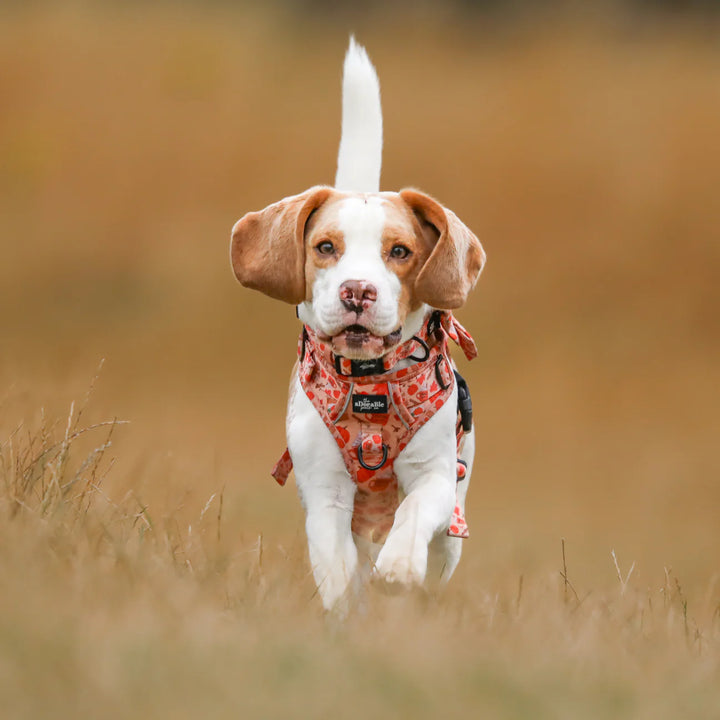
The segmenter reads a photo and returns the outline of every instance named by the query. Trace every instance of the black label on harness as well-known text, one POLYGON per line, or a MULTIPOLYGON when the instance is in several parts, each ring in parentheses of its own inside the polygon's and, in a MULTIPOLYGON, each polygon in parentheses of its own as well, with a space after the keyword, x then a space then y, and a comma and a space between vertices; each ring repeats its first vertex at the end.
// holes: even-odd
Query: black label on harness
POLYGON ((389 400, 387 395, 352 394, 352 410, 356 413, 376 413, 387 414, 389 409, 389 400))

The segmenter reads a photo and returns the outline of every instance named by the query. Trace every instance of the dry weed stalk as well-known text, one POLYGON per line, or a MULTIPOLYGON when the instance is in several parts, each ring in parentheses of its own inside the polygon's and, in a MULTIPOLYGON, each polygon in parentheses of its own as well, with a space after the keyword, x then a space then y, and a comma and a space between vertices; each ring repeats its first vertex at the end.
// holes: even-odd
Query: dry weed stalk
POLYGON ((616 555, 614 548, 611 552, 611 556, 613 560, 617 574, 621 587, 621 595, 625 594, 629 580, 635 568, 635 563, 634 560, 625 578, 623 578, 616 555))
POLYGON ((565 538, 561 538, 562 555, 563 569, 560 574, 564 582, 564 602, 567 603, 568 599, 568 589, 571 590, 576 600, 579 608, 581 601, 574 587, 570 581, 568 575, 565 548, 565 538))
MULTIPOLYGON (((140 500, 132 488, 118 500, 113 499, 112 492, 104 490, 104 483, 116 460, 108 456, 117 426, 127 422, 116 419, 85 424, 80 421, 84 416, 99 374, 100 367, 80 405, 71 401, 68 413, 62 424, 49 422, 45 410, 41 409, 35 428, 30 421, 19 422, 6 437, 0 437, 0 513, 4 510, 11 521, 23 521, 6 526, 9 532, 22 533, 23 538, 34 537, 32 529, 40 527, 49 532, 55 544, 61 543, 68 556, 74 556, 81 547, 92 548, 94 558, 100 560, 106 556, 125 563, 134 558, 138 571, 144 566, 144 558, 181 574, 206 574, 224 563, 220 545, 224 490, 211 494, 192 523, 181 522, 184 499, 158 525, 151 516, 148 505, 140 500), (218 507, 213 522, 209 522, 211 508, 217 501, 218 507)), ((262 569, 262 547, 259 548, 258 571, 262 569)))
POLYGON ((88 404, 102 365, 101 363, 82 404, 76 412, 75 403, 71 402, 61 439, 54 439, 54 431, 48 425, 44 409, 40 409, 40 427, 33 433, 22 421, 0 445, 0 473, 4 498, 0 496, 0 502, 8 505, 10 517, 14 517, 22 510, 43 518, 69 513, 75 522, 87 514, 94 495, 98 493, 104 479, 113 464, 112 459, 103 470, 103 460, 107 451, 112 445, 114 429, 128 421, 114 419, 81 426, 80 420, 88 404), (86 441, 102 429, 108 429, 100 444, 87 450, 86 441), (73 463, 71 457, 75 450, 81 459, 73 463))

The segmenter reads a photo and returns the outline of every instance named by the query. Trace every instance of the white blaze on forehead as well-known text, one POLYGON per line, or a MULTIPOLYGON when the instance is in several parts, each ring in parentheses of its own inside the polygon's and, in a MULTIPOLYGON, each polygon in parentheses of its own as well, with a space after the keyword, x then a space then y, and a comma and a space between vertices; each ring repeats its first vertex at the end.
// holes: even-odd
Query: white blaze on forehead
POLYGON ((379 197, 370 195, 348 198, 343 201, 338 212, 338 226, 344 237, 345 250, 335 269, 340 283, 346 280, 358 280, 371 282, 378 289, 378 299, 375 312, 383 316, 392 313, 391 303, 396 303, 400 288, 399 278, 387 268, 382 255, 382 243, 384 230, 388 220, 385 201, 379 197))
POLYGON ((382 263, 381 251, 383 230, 386 222, 385 208, 381 199, 373 196, 365 197, 348 197, 342 202, 338 212, 338 220, 339 228, 343 234, 345 243, 345 252, 340 262, 351 256, 353 261, 372 260, 382 263))
POLYGON ((376 286, 378 298, 371 312, 381 324, 395 321, 400 284, 398 277, 387 268, 382 256, 382 247, 383 233, 387 223, 385 203, 382 198, 370 195, 348 198, 342 202, 338 212, 338 226, 344 237, 345 249, 343 255, 334 269, 334 274, 338 285, 347 280, 358 280, 370 282, 376 286))

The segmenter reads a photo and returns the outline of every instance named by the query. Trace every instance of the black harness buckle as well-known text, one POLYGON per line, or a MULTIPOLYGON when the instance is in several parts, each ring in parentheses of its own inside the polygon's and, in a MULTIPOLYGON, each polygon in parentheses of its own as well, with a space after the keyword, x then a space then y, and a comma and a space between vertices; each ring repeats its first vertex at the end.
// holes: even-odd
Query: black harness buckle
POLYGON ((467 383, 463 377, 455 370, 454 371, 458 389, 457 405, 461 420, 462 428, 465 433, 469 432, 472 428, 473 415, 472 404, 470 393, 467 383))
POLYGON ((358 445, 357 452, 358 461, 362 467, 368 470, 373 471, 380 469, 385 463, 387 459, 388 453, 388 447, 383 441, 382 445, 383 455, 382 459, 379 464, 372 466, 366 464, 363 458, 362 445, 358 445))

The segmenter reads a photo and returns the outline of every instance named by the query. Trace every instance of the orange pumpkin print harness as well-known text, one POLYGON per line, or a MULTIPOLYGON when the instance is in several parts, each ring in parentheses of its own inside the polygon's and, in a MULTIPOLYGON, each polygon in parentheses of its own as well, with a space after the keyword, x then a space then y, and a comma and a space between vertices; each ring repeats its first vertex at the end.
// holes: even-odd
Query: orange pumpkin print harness
MULTIPOLYGON (((334 354, 330 346, 318 338, 311 328, 304 326, 298 345, 299 365, 298 372, 302 387, 336 441, 348 472, 357 485, 352 522, 352 533, 376 543, 382 543, 391 529, 399 502, 398 482, 394 472, 394 461, 416 433, 445 403, 452 393, 454 384, 458 383, 457 453, 461 452, 465 433, 471 429, 470 397, 464 381, 453 369, 450 358, 448 338, 458 344, 469 360, 477 356, 477 349, 470 335, 449 312, 434 311, 418 334, 382 358, 366 361, 354 361, 334 354), (410 359, 413 364, 399 369, 392 369, 402 360, 410 359)), ((457 502, 446 534, 462 538, 468 537, 468 526, 457 502)), ((279 484, 284 485, 292 468, 292 460, 287 448, 271 473, 279 484)), ((467 470, 463 461, 457 460, 457 480, 462 481, 467 470)))

